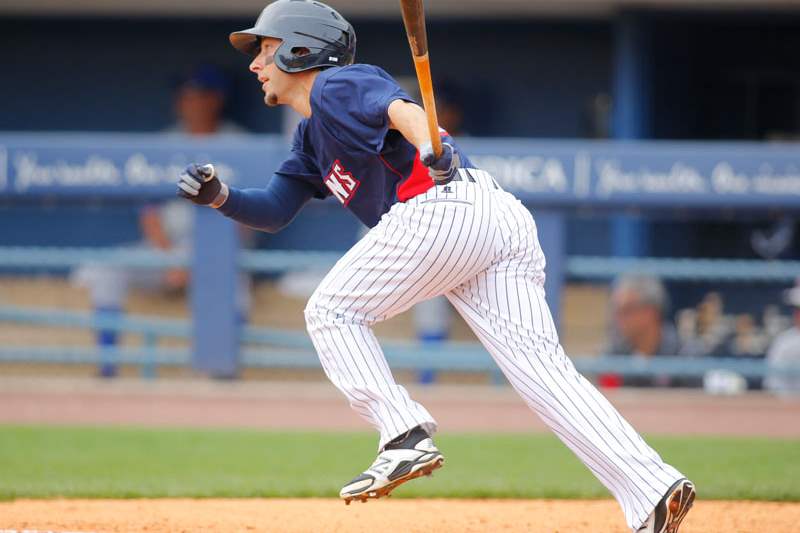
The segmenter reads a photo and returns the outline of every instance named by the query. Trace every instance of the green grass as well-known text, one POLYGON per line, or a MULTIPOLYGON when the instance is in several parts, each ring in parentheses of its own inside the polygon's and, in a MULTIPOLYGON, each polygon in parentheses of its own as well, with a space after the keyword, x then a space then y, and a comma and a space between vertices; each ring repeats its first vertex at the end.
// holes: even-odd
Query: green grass
MULTIPOLYGON (((372 434, 285 433, 232 430, 182 430, 0 426, 0 499, 63 497, 212 497, 337 496, 340 485, 365 468, 374 457, 376 441, 372 434)), ((436 441, 447 457, 446 466, 432 478, 412 483, 397 491, 397 497, 458 497, 585 498, 608 497, 608 493, 558 440, 550 435, 527 435, 443 434, 436 441)), ((799 501, 800 493, 800 441, 741 438, 668 438, 648 438, 651 445, 666 459, 694 479, 703 498, 710 498, 799 501)))

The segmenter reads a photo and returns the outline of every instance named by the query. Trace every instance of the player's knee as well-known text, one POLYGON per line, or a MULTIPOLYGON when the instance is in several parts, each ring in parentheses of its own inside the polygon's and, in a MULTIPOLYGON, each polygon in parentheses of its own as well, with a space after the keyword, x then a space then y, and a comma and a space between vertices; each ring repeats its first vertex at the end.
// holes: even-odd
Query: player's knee
POLYGON ((318 315, 318 310, 316 306, 312 304, 312 300, 309 300, 306 305, 304 309, 304 315, 307 328, 310 329, 315 321, 318 315))
POLYGON ((305 320, 307 328, 310 331, 319 327, 331 320, 331 309, 330 300, 325 298, 316 291, 306 304, 304 311, 305 320))
POLYGON ((359 313, 345 307, 333 297, 327 297, 323 294, 315 293, 309 300, 305 308, 304 313, 307 328, 310 333, 321 328, 336 327, 366 324, 359 313))

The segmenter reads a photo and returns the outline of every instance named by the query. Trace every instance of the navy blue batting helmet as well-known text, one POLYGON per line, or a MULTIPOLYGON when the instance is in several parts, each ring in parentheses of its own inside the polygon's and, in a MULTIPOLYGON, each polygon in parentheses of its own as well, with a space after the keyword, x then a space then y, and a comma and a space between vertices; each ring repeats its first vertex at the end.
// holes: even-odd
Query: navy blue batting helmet
POLYGON ((353 26, 333 8, 314 0, 278 0, 265 7, 252 28, 232 33, 229 38, 232 45, 241 52, 253 56, 259 54, 261 37, 269 37, 283 40, 274 55, 275 64, 282 70, 288 73, 293 73, 321 67, 352 65, 355 58, 356 38, 353 26))

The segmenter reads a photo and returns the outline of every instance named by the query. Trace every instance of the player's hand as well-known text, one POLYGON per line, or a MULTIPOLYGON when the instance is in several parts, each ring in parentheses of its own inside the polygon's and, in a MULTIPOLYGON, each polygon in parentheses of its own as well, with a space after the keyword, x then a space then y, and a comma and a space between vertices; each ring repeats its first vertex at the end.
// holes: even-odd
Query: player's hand
POLYGON ((185 289, 189 283, 189 273, 186 269, 176 268, 167 271, 164 276, 164 282, 168 289, 174 291, 179 291, 185 289))
POLYGON ((199 205, 210 205, 213 207, 219 207, 227 198, 227 187, 217 178, 214 166, 210 164, 200 166, 195 164, 190 164, 179 177, 177 194, 199 205))
POLYGON ((460 165, 460 159, 458 153, 454 150, 453 146, 447 143, 442 143, 442 152, 438 160, 435 156, 431 142, 427 142, 420 147, 420 158, 423 164, 429 167, 430 174, 435 183, 439 184, 449 182, 455 175, 460 165))

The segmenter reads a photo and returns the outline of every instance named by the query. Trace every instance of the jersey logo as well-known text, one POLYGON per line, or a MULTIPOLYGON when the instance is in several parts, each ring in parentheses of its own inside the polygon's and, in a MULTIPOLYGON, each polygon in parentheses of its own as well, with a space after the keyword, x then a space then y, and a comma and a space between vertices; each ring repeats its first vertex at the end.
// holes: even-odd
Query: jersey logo
POLYGON ((339 160, 336 160, 333 164, 330 172, 324 181, 325 184, 333 194, 343 205, 347 206, 358 188, 361 182, 355 178, 343 168, 339 160))

